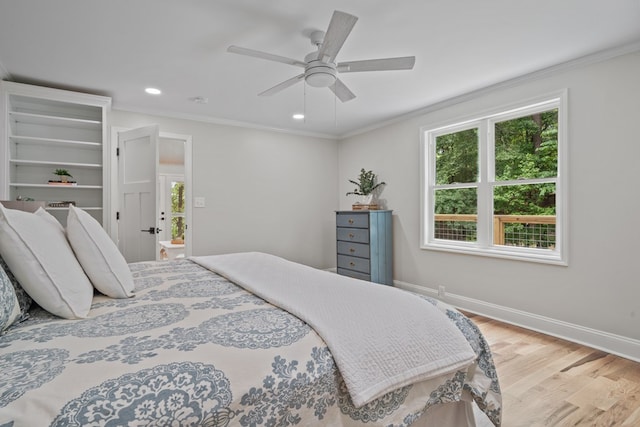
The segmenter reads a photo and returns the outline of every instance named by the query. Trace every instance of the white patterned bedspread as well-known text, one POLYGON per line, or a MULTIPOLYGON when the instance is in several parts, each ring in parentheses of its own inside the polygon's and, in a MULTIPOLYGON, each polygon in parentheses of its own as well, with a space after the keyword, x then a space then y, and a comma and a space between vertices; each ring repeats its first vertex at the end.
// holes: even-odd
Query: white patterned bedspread
POLYGON ((294 316, 273 306, 189 260, 130 264, 136 286, 136 297, 124 301, 96 295, 88 318, 83 320, 63 320, 36 309, 28 320, 12 328, 0 338, 0 426, 89 426, 93 425, 258 426, 316 425, 337 426, 409 426, 433 405, 461 400, 463 392, 470 394, 496 426, 500 424, 501 400, 495 369, 486 342, 472 322, 449 306, 425 297, 445 313, 465 335, 478 357, 472 368, 400 388, 360 408, 355 408, 325 343, 309 326, 294 316))

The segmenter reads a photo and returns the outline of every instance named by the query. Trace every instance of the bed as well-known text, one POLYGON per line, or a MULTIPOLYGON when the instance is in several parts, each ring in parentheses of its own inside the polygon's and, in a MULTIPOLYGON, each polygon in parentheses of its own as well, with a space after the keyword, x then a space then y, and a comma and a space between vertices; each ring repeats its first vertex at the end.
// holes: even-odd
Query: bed
MULTIPOLYGON (((0 339, 0 426, 172 425, 177 426, 280 426, 297 425, 346 426, 446 426, 501 425, 501 394, 489 347, 476 326, 459 311, 435 299, 387 287, 434 309, 457 329, 473 351, 473 361, 453 371, 443 372, 392 390, 370 400, 354 402, 352 390, 326 341, 299 314, 295 315, 251 291, 229 279, 234 274, 215 272, 209 266, 209 257, 127 264, 136 295, 116 298, 95 290, 88 313, 81 319, 64 319, 33 303, 26 316, 6 328, 0 339)), ((344 277, 358 286, 384 287, 344 277)), ((320 272, 324 281, 343 276, 320 272)), ((1 256, 9 255, 6 246, 0 245, 1 256)), ((3 264, 10 275, 13 265, 3 264)), ((360 330, 357 324, 342 328, 360 330)))

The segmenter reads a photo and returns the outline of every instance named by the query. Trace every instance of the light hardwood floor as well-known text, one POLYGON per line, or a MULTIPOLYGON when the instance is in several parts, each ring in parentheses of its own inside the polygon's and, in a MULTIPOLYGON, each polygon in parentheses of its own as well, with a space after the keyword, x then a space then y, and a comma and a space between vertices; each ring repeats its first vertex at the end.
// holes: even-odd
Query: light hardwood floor
POLYGON ((472 314, 466 313, 479 327, 491 346, 503 395, 503 427, 566 426, 605 426, 640 427, 640 363, 635 362, 597 350, 472 314))

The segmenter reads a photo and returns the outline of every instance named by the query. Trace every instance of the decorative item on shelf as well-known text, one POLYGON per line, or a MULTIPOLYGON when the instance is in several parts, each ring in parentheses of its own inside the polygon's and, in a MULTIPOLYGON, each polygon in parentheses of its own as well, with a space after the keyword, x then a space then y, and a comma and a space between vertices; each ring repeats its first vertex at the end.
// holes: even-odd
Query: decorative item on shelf
POLYGON ((61 179, 57 180, 49 180, 48 184, 51 185, 67 185, 71 186, 76 185, 76 181, 70 181, 69 178, 73 178, 73 176, 65 169, 57 169, 54 171, 54 175, 56 175, 61 179))
POLYGON ((379 205, 374 203, 368 204, 366 204, 356 203, 352 205, 352 210, 380 210, 380 206, 379 205))
POLYGON ((77 183, 74 181, 68 181, 66 182, 51 180, 47 182, 49 183, 48 184, 52 186, 69 186, 69 187, 73 186, 77 186, 77 183))
POLYGON ((346 193, 347 196, 351 195, 355 195, 359 196, 359 200, 351 206, 353 210, 378 210, 379 206, 376 200, 380 187, 387 184, 383 182, 376 183, 377 175, 370 170, 368 171, 362 168, 357 181, 353 180, 348 181, 357 186, 353 191, 346 193))
POLYGON ((47 206, 52 208, 57 207, 68 207, 71 205, 76 205, 76 202, 74 201, 60 201, 58 202, 49 202, 47 205, 47 206))

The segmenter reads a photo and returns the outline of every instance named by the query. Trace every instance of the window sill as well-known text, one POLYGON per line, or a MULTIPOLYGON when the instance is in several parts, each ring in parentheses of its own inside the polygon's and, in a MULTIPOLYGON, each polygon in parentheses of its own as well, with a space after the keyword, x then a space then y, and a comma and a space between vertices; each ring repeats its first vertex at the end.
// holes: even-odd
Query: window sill
POLYGON ((421 250, 430 250, 454 253, 505 259, 546 264, 562 266, 568 266, 567 261, 561 257, 561 254, 557 252, 549 253, 534 253, 530 250, 518 248, 503 248, 499 247, 485 248, 479 248, 471 244, 468 245, 462 244, 453 245, 439 242, 435 242, 421 245, 421 250))

